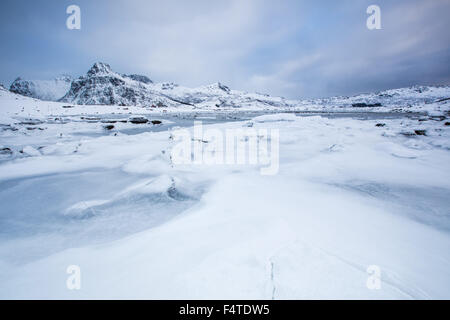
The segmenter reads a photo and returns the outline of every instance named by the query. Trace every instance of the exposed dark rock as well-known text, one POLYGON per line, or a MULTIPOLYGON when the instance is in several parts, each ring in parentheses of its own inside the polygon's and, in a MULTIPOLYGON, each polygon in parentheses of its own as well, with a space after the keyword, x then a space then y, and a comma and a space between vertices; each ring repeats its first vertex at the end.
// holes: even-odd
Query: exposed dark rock
POLYGON ((129 122, 135 124, 145 124, 149 122, 149 120, 143 117, 133 117, 129 119, 129 122))
POLYGON ((358 108, 373 107, 379 107, 383 106, 379 103, 370 104, 364 103, 356 103, 352 104, 352 107, 358 108))
POLYGON ((426 136, 426 130, 416 130, 414 131, 416 135, 419 135, 426 136))
POLYGON ((450 122, 445 122, 445 126, 450 126, 450 122))
POLYGON ((107 130, 111 130, 114 129, 115 126, 113 125, 107 125, 103 127, 107 130))
POLYGON ((123 75, 123 76, 139 82, 145 83, 146 84, 153 83, 153 81, 146 76, 134 74, 130 74, 132 75, 123 75))
POLYGON ((161 86, 162 90, 171 90, 175 88, 176 87, 178 87, 178 85, 172 82, 168 83, 162 83, 161 86))
POLYGON ((154 125, 162 124, 162 121, 158 120, 153 120, 150 122, 154 125))
POLYGON ((437 121, 442 121, 446 119, 446 117, 444 116, 431 116, 430 119, 437 121))
POLYGON ((85 120, 90 123, 96 123, 101 121, 101 118, 97 117, 82 117, 79 119, 85 120))
POLYGON ((377 122, 376 127, 383 127, 387 125, 384 123, 378 123, 377 122))
POLYGON ((12 130, 12 129, 11 125, 7 124, 0 124, 0 130, 12 130))
POLYGON ((11 149, 7 147, 3 147, 5 148, 0 148, 0 154, 3 155, 11 155, 13 153, 11 149))
POLYGON ((227 92, 228 93, 231 91, 230 88, 224 85, 219 82, 217 84, 218 88, 222 90, 223 91, 227 92))
POLYGON ((36 119, 29 119, 25 120, 19 123, 22 125, 38 125, 43 123, 43 121, 36 119))

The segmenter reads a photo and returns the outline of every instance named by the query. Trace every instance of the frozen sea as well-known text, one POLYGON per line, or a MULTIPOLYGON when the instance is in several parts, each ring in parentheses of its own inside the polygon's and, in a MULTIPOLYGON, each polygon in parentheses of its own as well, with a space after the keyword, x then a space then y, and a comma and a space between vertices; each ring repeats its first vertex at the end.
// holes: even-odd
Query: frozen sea
POLYGON ((1 130, 1 144, 10 150, 0 156, 0 265, 0 298, 51 298, 74 299, 96 298, 213 299, 219 298, 270 299, 324 298, 399 299, 450 298, 450 153, 449 128, 441 121, 424 118, 425 113, 367 112, 301 112, 266 115, 262 112, 223 113, 203 112, 159 114, 153 116, 136 114, 162 123, 131 124, 124 122, 130 115, 77 115, 49 117, 40 123, 23 124, 1 130), (179 129, 193 130, 194 121, 201 121, 204 129, 221 130, 247 128, 279 130, 279 171, 273 176, 260 175, 259 165, 175 165, 171 162, 172 132, 179 129), (77 264, 82 270, 82 289, 74 291, 66 288, 66 267, 77 264), (381 271, 381 288, 375 290, 367 288, 367 268, 376 265, 381 271), (426 135, 414 134, 418 130, 426 130, 426 135), (115 125, 110 131, 105 125, 115 125))

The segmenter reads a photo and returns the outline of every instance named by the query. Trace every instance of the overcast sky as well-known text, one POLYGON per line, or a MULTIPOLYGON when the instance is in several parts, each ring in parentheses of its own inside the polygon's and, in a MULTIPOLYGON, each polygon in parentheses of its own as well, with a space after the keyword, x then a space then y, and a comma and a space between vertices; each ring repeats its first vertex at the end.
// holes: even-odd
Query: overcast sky
POLYGON ((28 79, 49 79, 60 74, 83 75, 95 61, 107 62, 117 72, 145 74, 156 82, 171 81, 191 87, 220 81, 234 89, 254 91, 292 98, 344 95, 408 86, 415 84, 450 84, 450 0, 392 0, 388 1, 342 0, 301 1, 267 0, 176 0, 155 1, 145 0, 79 0, 75 1, 55 0, 0 0, 0 23, 1 48, 0 53, 0 82, 7 86, 18 76, 28 79), (66 7, 76 3, 81 9, 81 30, 67 30, 66 25, 66 7), (367 6, 377 4, 381 9, 382 30, 367 30, 367 6))

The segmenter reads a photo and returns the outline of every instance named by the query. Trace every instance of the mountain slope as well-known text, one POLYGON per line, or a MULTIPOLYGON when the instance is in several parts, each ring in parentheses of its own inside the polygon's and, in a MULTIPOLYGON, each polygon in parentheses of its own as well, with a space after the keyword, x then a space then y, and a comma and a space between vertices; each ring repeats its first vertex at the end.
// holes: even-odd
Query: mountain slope
POLYGON ((152 82, 149 78, 139 75, 122 75, 113 71, 108 64, 98 62, 94 64, 87 74, 73 81, 69 90, 66 95, 60 101, 84 105, 119 105, 150 106, 153 104, 160 104, 169 105, 174 103, 163 96, 152 91, 149 86, 152 82))
POLYGON ((261 107, 270 106, 288 107, 294 105, 286 102, 284 98, 272 97, 267 95, 253 94, 232 90, 221 83, 217 83, 192 89, 172 83, 153 83, 148 77, 140 75, 125 75, 114 72, 108 64, 97 61, 87 74, 72 82, 71 88, 61 101, 84 105, 89 104, 143 106, 150 106, 171 107, 181 105, 187 105, 210 108, 227 107, 237 108, 242 107, 257 106, 261 107))
POLYGON ((50 80, 24 80, 19 77, 12 83, 10 87, 10 91, 21 95, 42 100, 49 101, 56 101, 63 97, 67 92, 71 86, 72 78, 68 76, 63 76, 50 80))

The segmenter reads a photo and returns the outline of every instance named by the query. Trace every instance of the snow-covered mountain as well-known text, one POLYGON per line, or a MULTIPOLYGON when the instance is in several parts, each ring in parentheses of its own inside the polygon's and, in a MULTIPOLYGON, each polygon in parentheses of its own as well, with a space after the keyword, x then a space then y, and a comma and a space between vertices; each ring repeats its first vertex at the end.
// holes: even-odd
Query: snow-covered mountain
POLYGON ((313 102, 320 104, 338 106, 349 106, 357 108, 366 107, 372 108, 381 107, 399 107, 399 108, 411 106, 415 104, 428 104, 436 102, 443 102, 450 97, 450 86, 413 86, 405 88, 391 89, 374 93, 367 93, 355 95, 350 97, 346 96, 342 96, 319 99, 311 100, 313 102))
POLYGON ((42 100, 51 101, 56 101, 63 97, 66 94, 70 87, 73 79, 69 76, 65 75, 51 80, 24 80, 19 77, 12 83, 10 87, 10 91, 18 94, 42 100))
MULTIPOLYGON (((174 107, 187 106, 198 109, 279 109, 322 111, 339 111, 358 110, 385 111, 389 110, 406 111, 421 111, 424 106, 438 102, 448 104, 450 95, 450 86, 415 86, 407 88, 393 89, 374 93, 360 94, 352 97, 344 96, 319 99, 288 100, 281 97, 273 97, 268 95, 234 90, 219 82, 209 85, 193 88, 184 87, 172 82, 156 83, 146 76, 135 74, 121 74, 116 72, 106 63, 96 62, 85 75, 73 80, 68 77, 60 78, 50 81, 34 81, 18 79, 11 85, 11 92, 43 100, 58 101, 80 105, 109 105, 151 107, 174 107)), ((431 107, 426 109, 439 109, 441 106, 431 107)))
POLYGON ((80 77, 72 82, 70 89, 64 97, 60 101, 83 105, 110 105, 135 106, 170 105, 175 103, 166 97, 153 91, 151 87, 152 82, 148 77, 140 75, 124 75, 114 72, 108 64, 104 63, 95 63, 85 76, 80 77))
POLYGON ((83 105, 94 105, 98 104, 105 105, 150 106, 161 106, 170 107, 182 105, 190 105, 198 107, 209 107, 213 108, 226 107, 246 107, 254 105, 263 106, 282 106, 287 107, 292 105, 281 98, 258 94, 251 94, 244 92, 232 90, 219 82, 214 84, 192 89, 172 83, 155 83, 146 76, 138 75, 125 75, 114 72, 107 63, 97 62, 85 75, 72 82, 71 88, 60 101, 83 105))

